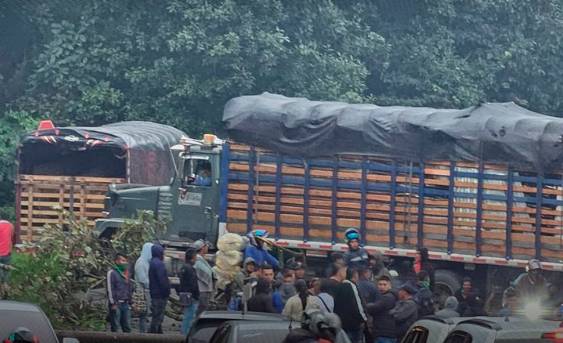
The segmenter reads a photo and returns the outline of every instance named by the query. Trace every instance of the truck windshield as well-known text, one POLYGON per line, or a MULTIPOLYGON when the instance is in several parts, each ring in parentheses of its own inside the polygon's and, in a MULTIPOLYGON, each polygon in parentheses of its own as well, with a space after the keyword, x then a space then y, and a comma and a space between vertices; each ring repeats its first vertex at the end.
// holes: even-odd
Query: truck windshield
POLYGON ((182 175, 182 187, 191 186, 212 186, 212 167, 209 161, 209 156, 203 155, 182 154, 181 157, 183 162, 182 175))

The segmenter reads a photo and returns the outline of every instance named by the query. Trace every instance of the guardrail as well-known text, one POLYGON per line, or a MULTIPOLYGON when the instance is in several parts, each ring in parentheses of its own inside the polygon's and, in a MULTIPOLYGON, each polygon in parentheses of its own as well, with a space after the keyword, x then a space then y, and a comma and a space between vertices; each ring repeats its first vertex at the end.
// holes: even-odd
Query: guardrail
POLYGON ((108 343, 112 342, 131 343, 184 343, 187 336, 175 334, 151 334, 129 333, 98 332, 88 331, 62 331, 60 330, 55 332, 61 342, 64 338, 76 338, 82 343, 108 343))

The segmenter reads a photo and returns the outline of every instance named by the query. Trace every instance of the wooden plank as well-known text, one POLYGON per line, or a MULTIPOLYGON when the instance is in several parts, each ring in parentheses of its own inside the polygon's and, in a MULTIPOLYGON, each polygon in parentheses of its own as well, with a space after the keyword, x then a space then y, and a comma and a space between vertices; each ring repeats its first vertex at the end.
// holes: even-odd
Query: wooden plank
MULTIPOLYGON (((40 202, 35 202, 34 201, 33 206, 39 206, 48 207, 52 208, 54 206, 58 206, 60 202, 46 202, 42 201, 40 202)), ((96 209, 104 209, 104 204, 102 203, 87 203, 87 208, 96 209)), ((21 204, 23 206, 28 206, 30 202, 26 201, 22 201, 21 204)), ((69 207, 71 203, 67 202, 64 202, 63 205, 65 207, 69 207)), ((79 205, 75 202, 74 207, 78 208, 79 205)))
POLYGON ((33 186, 30 186, 29 191, 29 200, 27 204, 23 204, 23 202, 20 202, 20 206, 25 205, 27 205, 29 210, 30 210, 27 216, 28 221, 27 224, 27 240, 31 240, 33 232, 32 226, 31 223, 33 207, 34 206, 33 199, 33 186))
MULTIPOLYGON (((33 210, 32 213, 32 215, 42 215, 59 216, 59 211, 53 210, 33 210)), ((22 209, 21 212, 22 215, 25 215, 29 214, 30 211, 27 209, 22 209)))
MULTIPOLYGON (((58 183, 62 181, 63 182, 70 182, 73 176, 64 176, 42 175, 20 174, 19 180, 24 181, 53 181, 58 183)), ((83 183, 103 183, 107 184, 118 183, 125 183, 127 179, 121 178, 93 177, 84 176, 74 176, 76 182, 83 183)))
POLYGON ((28 230, 30 225, 28 224, 35 223, 52 224, 56 224, 60 223, 59 219, 58 218, 52 219, 54 218, 41 218, 33 217, 30 222, 28 218, 22 218, 22 223, 27 223, 28 225, 28 230))

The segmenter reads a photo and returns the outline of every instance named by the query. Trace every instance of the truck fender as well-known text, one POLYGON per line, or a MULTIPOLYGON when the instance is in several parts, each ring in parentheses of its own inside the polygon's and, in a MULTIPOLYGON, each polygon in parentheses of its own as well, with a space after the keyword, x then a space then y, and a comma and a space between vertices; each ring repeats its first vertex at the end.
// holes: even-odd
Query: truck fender
POLYGON ((122 226, 125 220, 121 219, 98 219, 95 223, 95 231, 98 235, 99 239, 100 238, 110 239, 116 231, 117 232, 122 226))
POLYGON ((435 308, 442 309, 445 301, 448 296, 452 296, 462 286, 461 279, 460 275, 452 271, 448 270, 439 269, 435 271, 434 294, 435 308))

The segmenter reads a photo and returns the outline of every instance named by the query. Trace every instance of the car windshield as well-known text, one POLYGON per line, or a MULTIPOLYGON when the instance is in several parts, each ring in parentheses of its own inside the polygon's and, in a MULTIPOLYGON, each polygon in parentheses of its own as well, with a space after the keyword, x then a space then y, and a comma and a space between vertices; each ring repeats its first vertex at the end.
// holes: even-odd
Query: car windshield
POLYGON ((50 325, 45 316, 40 312, 9 310, 0 310, 0 339, 3 340, 13 333, 16 328, 23 327, 28 329, 38 337, 39 342, 44 343, 58 343, 58 341, 54 334, 53 330, 50 325))

